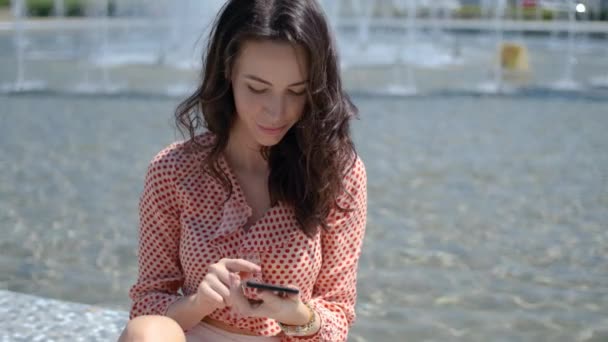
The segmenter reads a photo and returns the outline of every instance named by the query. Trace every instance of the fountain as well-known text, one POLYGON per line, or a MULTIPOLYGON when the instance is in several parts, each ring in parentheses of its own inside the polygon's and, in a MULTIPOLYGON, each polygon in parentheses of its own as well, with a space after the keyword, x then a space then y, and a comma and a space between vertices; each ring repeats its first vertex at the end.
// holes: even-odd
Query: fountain
POLYGON ((560 80, 557 81, 553 86, 554 89, 560 90, 571 91, 580 90, 581 86, 578 82, 574 80, 574 69, 578 61, 575 52, 575 39, 576 11, 576 3, 571 0, 563 0, 563 7, 568 16, 567 32, 567 37, 566 60, 563 74, 560 80))
MULTIPOLYGON (((444 40, 443 46, 444 44, 449 50, 448 54, 451 59, 457 61, 460 56, 460 46, 457 37, 455 37, 444 30, 443 38, 444 40)), ((447 0, 443 0, 441 4, 442 4, 442 19, 444 22, 448 22, 452 21, 454 16, 454 11, 458 10, 457 4, 453 1, 447 0)))
MULTIPOLYGON (((331 27, 334 33, 334 39, 339 43, 339 34, 341 10, 342 10, 341 1, 331 0, 321 0, 321 4, 331 27)), ((340 69, 345 71, 348 66, 344 57, 343 54, 340 54, 340 69)))
POLYGON ((492 17, 495 8, 495 4, 494 0, 481 0, 480 7, 480 14, 482 18, 488 18, 492 17))
MULTIPOLYGON (((54 0, 53 11, 55 21, 57 22, 57 26, 60 27, 61 22, 65 20, 66 10, 65 4, 64 0, 54 0)), ((55 37, 57 46, 60 51, 61 49, 65 55, 65 51, 69 49, 69 41, 66 34, 59 28, 55 37)))
POLYGON ((430 26, 431 26, 430 30, 433 41, 439 41, 441 31, 439 26, 440 14, 440 5, 441 7, 440 1, 433 1, 427 2, 427 5, 429 13, 430 26))
MULTIPOLYGON (((198 70, 202 67, 200 58, 207 44, 207 37, 210 30, 211 24, 216 14, 224 3, 224 0, 208 0, 204 1, 196 0, 181 0, 181 6, 169 6, 168 10, 170 14, 167 20, 169 28, 158 59, 159 63, 169 67, 185 70, 198 70)), ((169 85, 165 88, 165 93, 171 96, 181 96, 190 93, 196 86, 196 79, 192 78, 186 82, 181 82, 169 85)))
POLYGON ((88 17, 98 20, 99 26, 98 31, 94 26, 87 32, 88 40, 96 43, 91 45, 86 53, 88 57, 83 60, 81 65, 83 69, 83 80, 75 86, 74 91, 81 93, 93 94, 94 93, 104 93, 106 94, 119 92, 124 87, 112 82, 110 78, 109 66, 104 62, 109 54, 109 37, 108 15, 109 5, 108 0, 91 0, 86 2, 85 10, 88 17), (97 79, 91 79, 91 74, 94 70, 95 65, 100 68, 101 77, 97 79))
POLYGON ((523 21, 523 1, 521 0, 515 0, 515 5, 514 3, 515 9, 515 20, 517 20, 519 22, 523 21))
POLYGON ((358 14, 359 20, 359 34, 358 41, 360 45, 360 49, 365 52, 369 46, 370 24, 374 2, 367 0, 355 0, 353 3, 355 8, 355 12, 358 14))
POLYGON ((393 95, 410 96, 417 94, 413 70, 411 63, 406 63, 403 58, 404 50, 408 47, 413 47, 415 43, 415 32, 417 13, 417 0, 394 0, 393 2, 395 7, 401 11, 406 10, 407 14, 406 39, 399 41, 396 53, 396 58, 393 69, 391 84, 387 87, 386 92, 393 95), (405 76, 403 70, 405 67, 405 76))
MULTIPOLYGON (((590 81, 590 85, 597 88, 603 88, 608 89, 608 63, 604 63, 605 68, 600 75, 592 77, 591 77, 590 81)), ((604 47, 603 51, 599 53, 603 53, 604 58, 603 56, 604 61, 608 61, 608 47, 604 47)))
POLYGON ((60 20, 64 18, 66 13, 65 4, 64 0, 54 0, 53 12, 55 16, 56 19, 60 19, 60 20))
POLYGON ((507 4, 505 0, 496 0, 494 11, 493 10, 494 16, 495 46, 495 57, 491 73, 492 77, 492 80, 481 84, 477 89, 483 93, 490 93, 494 94, 498 93, 502 93, 506 91, 504 81, 503 70, 500 58, 500 50, 504 41, 504 18, 507 4))
MULTIPOLYGON (((109 0, 98 0, 99 6, 102 9, 99 11, 101 18, 101 54, 102 59, 109 54, 109 29, 108 25, 109 7, 109 0)), ((106 65, 102 65, 102 85, 104 90, 108 91, 112 88, 109 75, 109 69, 106 65)))
MULTIPOLYGON (((13 39, 13 46, 8 51, 15 51, 15 82, 2 85, 2 92, 29 91, 44 88, 43 83, 30 81, 33 65, 48 62, 59 68, 52 75, 76 75, 77 85, 55 90, 82 93, 115 93, 127 87, 117 81, 139 68, 148 68, 144 75, 159 73, 158 83, 147 83, 146 77, 129 78, 129 91, 155 92, 161 87, 159 93, 180 96, 191 91, 201 65, 201 54, 206 45, 206 29, 225 0, 180 0, 172 3, 162 0, 112 0, 115 17, 109 17, 107 0, 86 0, 86 18, 74 20, 66 17, 67 0, 53 0, 55 17, 51 20, 27 20, 24 9, 25 0, 14 0, 12 4, 14 16, 12 23, 0 23, 0 30, 9 31, 13 39)), ((321 0, 339 44, 342 72, 364 78, 379 68, 390 71, 380 85, 376 79, 369 79, 371 85, 362 91, 380 91, 392 95, 409 95, 422 93, 430 85, 445 87, 447 83, 437 82, 444 69, 448 75, 461 70, 475 78, 459 84, 473 84, 468 91, 498 94, 515 88, 512 75, 498 59, 491 64, 483 62, 489 45, 504 49, 504 32, 520 29, 512 24, 523 19, 522 0, 517 0, 516 21, 505 21, 508 0, 481 0, 482 20, 463 21, 453 18, 455 0, 321 0), (488 41, 477 40, 475 35, 451 34, 452 29, 490 32, 488 41), (487 68, 487 75, 478 76, 478 70, 487 68), (421 13, 430 13, 428 18, 417 17, 421 13), (395 16, 395 9, 406 17, 395 16), (476 87, 479 79, 487 81, 476 87)), ((565 57, 563 67, 554 77, 559 81, 536 80, 536 84, 546 88, 573 91, 584 90, 575 80, 577 76, 577 29, 573 0, 554 0, 552 4, 561 3, 560 11, 568 18, 556 18, 554 23, 525 23, 546 26, 545 33, 555 30, 554 55, 565 57), (557 33, 568 30, 567 39, 557 33)), ((589 82, 594 86, 605 87, 608 81, 599 74, 589 82)), ((48 78, 60 84, 70 84, 70 79, 48 78)), ((519 89, 525 90, 525 85, 518 84, 519 89)))
POLYGON ((38 80, 28 80, 26 74, 26 49, 28 45, 28 39, 26 35, 26 29, 24 23, 24 18, 26 15, 25 0, 15 0, 11 2, 11 8, 13 16, 13 40, 15 48, 16 60, 16 79, 14 83, 2 84, 0 88, 4 92, 13 92, 36 91, 43 90, 46 86, 45 82, 38 80))
POLYGON ((332 28, 336 33, 339 27, 340 21, 341 1, 331 0, 321 0, 321 4, 332 28))
POLYGON ((122 0, 120 1, 115 1, 113 9, 115 17, 126 19, 121 22, 121 35, 124 39, 117 39, 113 41, 111 46, 108 45, 108 51, 104 54, 96 57, 94 61, 97 66, 103 66, 108 68, 126 65, 152 65, 157 63, 158 57, 154 54, 149 52, 145 42, 149 39, 139 29, 137 24, 143 20, 154 18, 147 18, 150 12, 168 13, 163 9, 162 12, 158 6, 159 1, 152 1, 146 6, 142 6, 141 0, 122 0))
MULTIPOLYGON (((497 0, 496 3, 495 17, 496 33, 496 51, 498 52, 504 41, 504 36, 503 25, 506 7, 506 0, 497 0)), ((502 66, 499 59, 494 63, 494 78, 495 92, 501 92, 503 89, 503 73, 502 66)))
MULTIPOLYGON (((524 9, 524 5, 523 0, 515 0, 515 20, 521 24, 524 20, 524 15, 523 11, 524 9)), ((524 36, 524 32, 520 30, 517 34, 515 39, 517 40, 519 44, 523 44, 524 36)))
POLYGON ((153 19, 163 23, 165 28, 161 36, 156 57, 157 63, 167 66, 175 67, 179 69, 188 70, 200 68, 200 56, 206 44, 206 39, 209 32, 210 25, 213 20, 215 15, 224 3, 224 0, 209 0, 205 1, 193 0, 182 0, 177 7, 174 3, 158 0, 162 17, 153 19))

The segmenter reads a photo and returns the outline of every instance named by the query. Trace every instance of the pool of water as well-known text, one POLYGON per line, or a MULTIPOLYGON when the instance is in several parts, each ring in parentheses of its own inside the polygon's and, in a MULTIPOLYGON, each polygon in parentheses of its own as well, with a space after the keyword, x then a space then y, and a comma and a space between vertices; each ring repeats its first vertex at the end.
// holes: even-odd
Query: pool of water
MULTIPOLYGON (((605 41, 578 36, 570 56, 565 37, 504 36, 529 50, 530 72, 505 74, 503 91, 494 92, 495 35, 421 35, 404 47, 398 33, 382 33, 366 47, 342 43, 344 82, 362 113, 353 126, 354 138, 368 173, 369 209, 367 232, 359 270, 357 320, 350 337, 354 341, 599 341, 608 338, 608 89, 608 49, 605 41), (389 93, 390 87, 408 85, 404 80, 410 70, 415 90, 412 97, 389 93), (393 65, 398 52, 405 64, 393 65)), ((195 48, 160 60, 154 31, 110 29, 111 45, 100 51, 98 31, 36 31, 22 37, 26 80, 44 81, 43 90, 20 92, 0 91, 0 225, 3 237, 0 241, 0 287, 10 290, 128 310, 127 292, 137 274, 137 203, 148 161, 163 147, 180 138, 172 123, 172 113, 181 96, 194 86, 197 77, 195 48)), ((0 85, 14 84, 17 74, 13 35, 0 32, 0 85)), ((346 32, 342 42, 355 39, 346 32)))
MULTIPOLYGON (((354 100, 362 112, 353 129, 358 150, 367 166, 369 189, 369 217, 358 282, 358 319, 350 337, 352 341, 451 340, 474 341, 566 341, 589 340, 608 327, 608 153, 608 100, 581 96, 555 96, 540 93, 516 96, 432 95, 404 98, 356 94, 354 100)), ((151 96, 85 96, 50 94, 0 95, 0 225, 4 236, 0 243, 0 286, 10 290, 128 310, 127 290, 136 278, 137 204, 147 163, 158 150, 178 138, 170 118, 177 99, 151 96)))

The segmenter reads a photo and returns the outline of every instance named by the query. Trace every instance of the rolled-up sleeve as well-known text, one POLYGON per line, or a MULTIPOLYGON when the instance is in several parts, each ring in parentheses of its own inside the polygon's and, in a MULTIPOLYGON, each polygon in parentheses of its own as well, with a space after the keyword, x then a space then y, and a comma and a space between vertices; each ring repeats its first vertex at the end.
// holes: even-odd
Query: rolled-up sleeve
POLYGON ((339 197, 338 203, 341 207, 355 209, 348 212, 333 211, 329 216, 330 230, 322 233, 322 252, 323 262, 315 285, 310 303, 321 319, 321 328, 317 334, 306 337, 291 337, 295 341, 346 341, 349 329, 355 320, 356 284, 358 263, 365 231, 367 208, 367 182, 365 166, 358 157, 356 161, 345 178, 345 188, 352 196, 348 196, 346 193, 339 197))
POLYGON ((149 314, 165 315, 168 308, 173 302, 180 298, 178 291, 183 283, 184 278, 179 259, 180 224, 179 219, 179 207, 176 192, 174 174, 175 158, 172 145, 156 155, 149 165, 145 179, 144 188, 139 201, 139 220, 138 277, 136 282, 129 291, 129 296, 132 301, 130 312, 130 318, 149 314))

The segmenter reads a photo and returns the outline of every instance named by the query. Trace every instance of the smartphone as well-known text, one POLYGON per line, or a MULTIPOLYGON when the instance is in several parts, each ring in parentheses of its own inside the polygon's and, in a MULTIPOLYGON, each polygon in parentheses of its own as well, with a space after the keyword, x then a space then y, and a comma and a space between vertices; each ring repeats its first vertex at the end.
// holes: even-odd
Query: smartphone
POLYGON ((286 287, 281 286, 262 283, 260 283, 252 281, 246 281, 246 286, 252 288, 274 291, 283 292, 293 294, 299 294, 299 290, 297 289, 286 287))

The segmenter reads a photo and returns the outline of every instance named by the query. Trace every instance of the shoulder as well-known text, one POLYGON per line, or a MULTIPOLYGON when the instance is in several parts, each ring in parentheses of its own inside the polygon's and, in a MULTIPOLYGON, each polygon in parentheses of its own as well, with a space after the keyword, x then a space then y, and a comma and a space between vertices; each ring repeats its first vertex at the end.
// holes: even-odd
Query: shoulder
POLYGON ((345 173, 344 180, 344 185, 347 191, 352 192, 357 192, 365 189, 367 185, 367 175, 365 165, 363 161, 359 155, 354 155, 351 160, 347 166, 345 173))
POLYGON ((355 155, 350 167, 347 173, 347 177, 362 180, 366 177, 366 170, 365 165, 363 161, 359 155, 355 155))
POLYGON ((367 211, 367 178, 365 166, 363 160, 356 154, 346 166, 342 183, 342 188, 339 195, 336 199, 335 205, 332 207, 327 220, 329 227, 338 232, 344 232, 345 230, 356 231, 361 231, 365 229, 365 219, 367 211))
POLYGON ((342 184, 342 188, 336 200, 336 204, 340 207, 353 209, 365 206, 367 201, 367 177, 365 165, 362 159, 358 155, 354 155, 346 165, 343 173, 342 184))
POLYGON ((154 155, 149 164, 149 172, 165 170, 170 172, 183 171, 191 167, 200 165, 200 164, 208 154, 215 140, 215 136, 213 134, 206 132, 189 141, 176 141, 165 147, 154 155))

